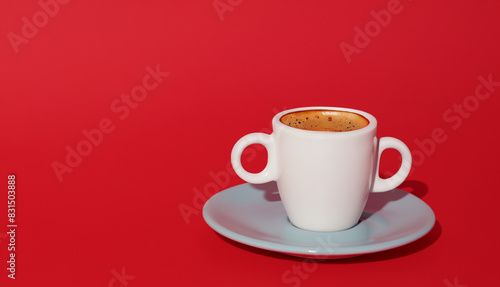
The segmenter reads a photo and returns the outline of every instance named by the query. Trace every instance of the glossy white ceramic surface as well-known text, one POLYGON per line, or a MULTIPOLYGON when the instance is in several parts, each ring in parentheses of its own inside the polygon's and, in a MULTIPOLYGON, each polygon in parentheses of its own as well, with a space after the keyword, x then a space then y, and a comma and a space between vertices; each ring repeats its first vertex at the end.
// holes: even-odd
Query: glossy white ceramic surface
POLYGON ((344 108, 322 107, 308 107, 283 111, 272 118, 273 134, 254 133, 244 136, 234 146, 231 157, 233 167, 240 177, 250 183, 261 183, 276 181, 284 207, 291 222, 299 228, 314 231, 337 231, 347 229, 355 225, 360 218, 370 192, 381 192, 390 190, 402 183, 408 174, 411 166, 411 154, 406 145, 397 139, 388 137, 376 139, 377 121, 372 115, 362 111, 344 108), (287 113, 304 110, 316 110, 351 111, 368 119, 369 123, 366 127, 354 131, 336 132, 304 130, 288 126, 280 122, 280 118, 287 113), (256 174, 247 172, 241 165, 241 154, 246 147, 256 143, 264 145, 268 153, 268 162, 264 170, 256 174), (398 172, 389 179, 381 179, 378 175, 378 164, 382 150, 392 147, 401 153, 404 162, 398 172))

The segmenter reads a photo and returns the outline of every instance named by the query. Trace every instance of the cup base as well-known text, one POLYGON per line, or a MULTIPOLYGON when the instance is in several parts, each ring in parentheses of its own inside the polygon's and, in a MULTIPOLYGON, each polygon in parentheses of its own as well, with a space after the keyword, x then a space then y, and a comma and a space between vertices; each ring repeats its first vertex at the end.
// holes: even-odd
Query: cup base
POLYGON ((338 228, 328 227, 310 227, 302 226, 295 224, 288 216, 288 220, 292 226, 305 231, 316 232, 322 232, 326 233, 331 232, 339 232, 348 230, 355 227, 356 226, 361 222, 363 221, 363 218, 360 218, 356 223, 352 225, 348 225, 348 227, 342 226, 336 227, 338 228))

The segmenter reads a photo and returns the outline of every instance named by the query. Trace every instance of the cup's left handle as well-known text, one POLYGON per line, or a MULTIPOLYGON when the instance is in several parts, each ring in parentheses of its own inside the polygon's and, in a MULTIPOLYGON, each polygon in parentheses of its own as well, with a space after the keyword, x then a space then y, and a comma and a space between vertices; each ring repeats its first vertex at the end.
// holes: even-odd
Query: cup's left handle
POLYGON ((276 151, 275 153, 276 146, 273 134, 269 135, 264 133, 253 133, 245 136, 236 142, 232 150, 231 157, 231 161, 233 168, 238 176, 247 182, 257 184, 269 182, 277 179, 278 175, 278 169, 276 159, 276 151), (253 144, 261 144, 266 148, 268 155, 268 160, 264 169, 258 173, 250 173, 244 169, 241 163, 241 156, 245 148, 253 144))

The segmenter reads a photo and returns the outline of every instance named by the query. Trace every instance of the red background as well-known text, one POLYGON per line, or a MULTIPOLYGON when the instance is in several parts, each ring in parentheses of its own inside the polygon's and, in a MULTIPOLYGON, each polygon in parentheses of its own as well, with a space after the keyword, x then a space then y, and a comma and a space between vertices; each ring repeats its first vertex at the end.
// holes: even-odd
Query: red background
MULTIPOLYGON (((494 116, 499 107, 500 83, 500 1, 354 1, 183 1, 55 1, 42 0, 48 8, 36 1, 1 1, 0 6, 0 167, 4 190, 0 202, 0 286, 261 286, 498 286, 496 267, 499 250, 497 225, 498 129, 494 116), (351 259, 314 262, 247 247, 220 237, 205 224, 196 192, 213 193, 244 182, 228 170, 231 147, 242 135, 257 131, 269 131, 271 117, 282 109, 316 105, 351 107, 371 112, 379 120, 379 136, 393 136, 405 141, 414 154, 413 171, 401 188, 418 196, 433 208, 437 221, 430 234, 404 247, 351 259), (16 280, 7 278, 7 175, 16 174, 16 280), (66 165, 67 147, 84 149, 84 132, 96 129, 104 118, 112 128, 69 172, 63 172, 59 180, 53 168, 54 161, 66 165), (151 91, 126 114, 120 96, 142 90, 144 76, 151 91), (490 81, 489 91, 483 84, 479 91, 490 96, 478 98, 475 88, 481 85, 480 76, 490 81), (160 83, 148 77, 148 68, 161 70, 160 83), (340 45, 357 45, 361 48, 346 56, 340 45), (399 13, 382 18, 389 5, 399 13), (180 209, 188 207, 192 214, 183 215, 180 209), (378 14, 384 25, 374 24, 378 14), (370 36, 360 36, 367 26, 370 36)), ((381 163, 384 176, 397 169, 398 155, 388 152, 381 163)), ((257 170, 266 162, 262 151, 247 167, 257 170)))

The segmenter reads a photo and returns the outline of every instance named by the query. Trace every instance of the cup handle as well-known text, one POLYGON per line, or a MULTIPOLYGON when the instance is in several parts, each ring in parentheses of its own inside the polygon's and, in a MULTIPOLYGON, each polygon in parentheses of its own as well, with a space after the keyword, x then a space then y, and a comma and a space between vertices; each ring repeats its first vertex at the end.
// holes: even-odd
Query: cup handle
POLYGON ((269 135, 264 133, 253 133, 245 136, 236 142, 232 150, 231 157, 231 161, 233 168, 238 176, 247 182, 257 184, 269 182, 277 179, 278 172, 277 171, 275 147, 275 141, 273 135, 269 135), (241 162, 241 155, 245 148, 252 144, 262 144, 266 148, 268 155, 268 160, 265 168, 260 173, 250 173, 243 168, 241 162))
POLYGON ((411 168, 412 160, 411 153, 407 146, 403 142, 398 139, 390 137, 384 137, 379 139, 378 146, 378 152, 377 165, 374 183, 373 185, 372 192, 383 192, 391 190, 395 188, 401 184, 405 180, 409 173, 411 168), (380 158, 383 151, 390 148, 395 149, 401 153, 402 159, 402 163, 398 171, 392 177, 385 179, 380 178, 379 173, 379 168, 380 158))

